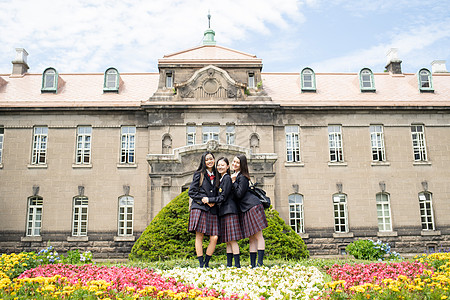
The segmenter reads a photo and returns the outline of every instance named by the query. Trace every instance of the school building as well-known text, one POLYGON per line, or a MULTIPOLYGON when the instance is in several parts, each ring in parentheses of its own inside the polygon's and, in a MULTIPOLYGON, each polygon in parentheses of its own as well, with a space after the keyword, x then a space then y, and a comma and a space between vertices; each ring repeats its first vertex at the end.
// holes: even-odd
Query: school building
POLYGON ((435 61, 412 74, 403 72, 395 48, 387 54, 386 72, 376 73, 362 65, 359 73, 317 73, 311 68, 301 65, 296 73, 264 73, 262 59, 257 56, 217 45, 213 30, 207 29, 201 46, 166 55, 158 61, 159 73, 122 73, 112 66, 103 73, 65 74, 50 66, 38 74, 28 73, 27 51, 18 47, 11 74, 0 74, 0 252, 37 251, 50 243, 60 251, 75 249, 89 250, 98 258, 127 257, 133 244, 156 214, 172 199, 189 186, 201 155, 207 149, 213 151, 216 157, 246 154, 253 180, 266 190, 280 216, 303 238, 312 255, 339 255, 354 239, 367 238, 389 242, 392 248, 402 254, 450 249, 450 77, 444 61, 435 61))

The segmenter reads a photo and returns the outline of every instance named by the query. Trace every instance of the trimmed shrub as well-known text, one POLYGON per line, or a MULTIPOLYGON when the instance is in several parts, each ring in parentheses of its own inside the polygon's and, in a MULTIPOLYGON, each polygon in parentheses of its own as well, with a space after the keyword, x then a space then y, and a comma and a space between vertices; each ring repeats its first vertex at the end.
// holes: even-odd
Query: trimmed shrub
MULTIPOLYGON (((195 250, 195 235, 187 231, 189 216, 189 197, 186 190, 175 198, 163 208, 151 222, 146 229, 135 243, 129 256, 132 259, 140 259, 152 261, 175 259, 183 259, 196 257, 195 250)), ((271 208, 266 210, 266 214, 269 226, 262 231, 265 238, 266 246, 265 254, 267 259, 297 259, 309 257, 309 253, 304 242, 279 216, 278 212, 271 208)), ((244 258, 249 256, 249 238, 238 241, 241 253, 244 258)), ((226 256, 226 244, 222 243, 217 245, 214 256, 226 256)), ((204 250, 208 246, 209 240, 206 236, 204 242, 204 250)))

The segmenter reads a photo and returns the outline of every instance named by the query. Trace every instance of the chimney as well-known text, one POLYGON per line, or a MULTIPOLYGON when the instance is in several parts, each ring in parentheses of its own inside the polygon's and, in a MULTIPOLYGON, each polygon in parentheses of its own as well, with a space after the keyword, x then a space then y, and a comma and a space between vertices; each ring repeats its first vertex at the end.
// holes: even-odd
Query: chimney
POLYGON ((401 62, 402 62, 398 57, 398 49, 396 48, 392 48, 388 51, 387 56, 387 63, 385 67, 390 73, 395 74, 402 74, 401 66, 401 62))
POLYGON ((10 75, 14 75, 21 76, 25 74, 29 68, 28 64, 27 63, 27 58, 28 54, 26 50, 23 48, 16 48, 16 56, 14 60, 12 61, 13 67, 12 74, 10 75))
POLYGON ((448 73, 447 69, 446 68, 446 61, 444 60, 435 60, 431 62, 432 69, 432 73, 448 73))

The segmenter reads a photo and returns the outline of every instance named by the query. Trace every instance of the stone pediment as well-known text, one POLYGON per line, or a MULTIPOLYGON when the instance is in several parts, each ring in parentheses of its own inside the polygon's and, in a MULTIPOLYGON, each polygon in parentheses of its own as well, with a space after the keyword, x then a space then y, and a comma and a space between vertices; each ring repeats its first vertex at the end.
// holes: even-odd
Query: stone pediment
POLYGON ((175 88, 177 93, 173 98, 179 100, 184 98, 207 99, 211 99, 242 98, 245 87, 245 84, 240 83, 231 78, 225 70, 212 65, 207 66, 198 70, 186 81, 181 83, 175 84, 175 88))

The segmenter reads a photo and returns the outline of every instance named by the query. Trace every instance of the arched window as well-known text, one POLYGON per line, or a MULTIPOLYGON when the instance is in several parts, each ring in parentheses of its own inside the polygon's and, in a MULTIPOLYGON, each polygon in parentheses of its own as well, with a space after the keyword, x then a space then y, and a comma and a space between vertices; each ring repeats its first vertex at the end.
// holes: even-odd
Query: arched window
POLYGON ((43 202, 43 198, 39 196, 32 196, 28 198, 27 230, 26 235, 29 236, 40 236, 41 234, 42 220, 43 202))
POLYGON ((433 92, 432 77, 431 73, 428 69, 424 68, 418 72, 418 74, 419 90, 422 92, 433 92))
POLYGON ((373 73, 370 69, 366 68, 363 68, 360 72, 359 76, 361 92, 374 92, 375 90, 374 80, 373 73))
POLYGON ((299 194, 292 194, 288 196, 289 204, 289 219, 291 228, 297 233, 304 233, 304 223, 303 202, 303 196, 299 194))
POLYGON ((58 75, 57 71, 53 68, 48 68, 43 72, 42 81, 42 85, 41 92, 51 92, 55 93, 57 92, 58 80, 58 75))
POLYGON ((432 194, 429 192, 422 192, 418 194, 419 200, 420 212, 421 218, 422 230, 435 230, 434 220, 434 216, 432 202, 432 194))
POLYGON ((75 196, 73 199, 73 209, 72 232, 72 236, 87 236, 88 218, 88 198, 85 196, 75 196))
POLYGON ((348 232, 348 223, 347 202, 347 196, 344 194, 334 194, 333 196, 333 200, 335 227, 335 232, 338 233, 344 233, 348 232))
POLYGON ((301 90, 304 91, 316 91, 315 73, 314 72, 311 68, 304 68, 301 73, 301 90))
POLYGON ((392 231, 391 213, 390 206, 390 201, 389 194, 385 193, 378 193, 376 195, 377 215, 379 231, 392 231))
POLYGON ((119 72, 114 68, 110 68, 105 71, 104 80, 104 92, 118 92, 119 88, 119 72))
POLYGON ((162 139, 162 153, 165 154, 170 154, 172 151, 172 139, 170 135, 169 134, 165 134, 162 139))
POLYGON ((133 236, 133 224, 134 202, 134 198, 131 196, 120 196, 119 199, 118 223, 118 236, 133 236))
POLYGON ((249 144, 250 142, 250 148, 252 152, 253 153, 257 153, 259 148, 260 140, 258 134, 254 133, 252 133, 250 137, 249 144))

